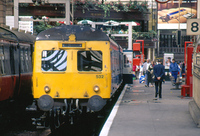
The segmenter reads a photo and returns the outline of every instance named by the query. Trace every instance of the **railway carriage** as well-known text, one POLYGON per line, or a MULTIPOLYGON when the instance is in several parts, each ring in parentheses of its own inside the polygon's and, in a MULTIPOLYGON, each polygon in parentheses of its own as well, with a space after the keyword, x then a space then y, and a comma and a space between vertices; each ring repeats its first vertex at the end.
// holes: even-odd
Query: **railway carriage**
MULTIPOLYGON (((26 34, 22 32, 14 31, 1 27, 0 28, 0 91, 0 102, 2 102, 6 100, 19 99, 21 98, 19 97, 27 97, 26 94, 28 94, 32 96, 31 86, 32 68, 32 50, 35 38, 36 37, 29 34, 26 34)), ((31 100, 30 105, 32 102, 31 100)))
POLYGON ((37 35, 34 51, 33 74, 32 80, 33 82, 33 95, 35 100, 36 98, 37 105, 41 111, 45 111, 52 119, 49 124, 59 124, 59 117, 63 115, 71 117, 71 122, 73 121, 72 117, 78 112, 83 112, 100 111, 105 105, 107 100, 111 98, 112 96, 122 83, 123 69, 123 55, 122 48, 109 38, 106 34, 99 30, 97 30, 88 26, 70 25, 63 25, 46 30, 37 35))
POLYGON ((3 120, 2 122, 2 119, 6 119, 8 113, 14 114, 15 111, 19 109, 24 109, 25 111, 25 107, 32 103, 33 98, 31 89, 32 83, 31 84, 32 70, 32 49, 34 44, 35 36, 21 32, 9 30, 9 29, 2 27, 0 27, 0 121, 0 126, 2 123, 4 127, 5 125, 3 120))

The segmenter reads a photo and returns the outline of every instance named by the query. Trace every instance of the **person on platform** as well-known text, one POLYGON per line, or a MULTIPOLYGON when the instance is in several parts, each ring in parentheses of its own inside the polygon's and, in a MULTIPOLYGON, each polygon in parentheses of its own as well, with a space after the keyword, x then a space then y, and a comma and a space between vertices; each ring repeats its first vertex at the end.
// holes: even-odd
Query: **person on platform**
POLYGON ((165 69, 167 67, 168 69, 171 63, 171 58, 169 56, 167 60, 165 63, 165 69))
POLYGON ((147 60, 143 65, 143 72, 145 75, 145 87, 149 87, 149 78, 148 78, 150 73, 149 73, 148 69, 150 64, 151 64, 149 59, 147 59, 147 60))
POLYGON ((124 34, 124 30, 122 28, 119 32, 119 34, 124 34))
POLYGON ((178 65, 175 61, 175 59, 172 59, 172 63, 170 65, 169 70, 170 74, 174 77, 174 83, 176 83, 178 73, 180 70, 179 66, 178 65))
POLYGON ((185 63, 183 62, 181 66, 181 77, 183 77, 184 79, 185 75, 185 63))
POLYGON ((148 76, 149 81, 148 79, 149 83, 151 83, 151 87, 155 87, 153 85, 153 80, 154 74, 153 73, 154 61, 151 61, 151 64, 150 64, 148 69, 149 73, 149 78, 148 76))
POLYGON ((156 99, 158 94, 160 99, 162 98, 162 84, 165 74, 165 67, 161 64, 161 60, 158 60, 158 64, 156 64, 153 68, 153 72, 155 76, 154 78, 155 86, 155 97, 156 99))

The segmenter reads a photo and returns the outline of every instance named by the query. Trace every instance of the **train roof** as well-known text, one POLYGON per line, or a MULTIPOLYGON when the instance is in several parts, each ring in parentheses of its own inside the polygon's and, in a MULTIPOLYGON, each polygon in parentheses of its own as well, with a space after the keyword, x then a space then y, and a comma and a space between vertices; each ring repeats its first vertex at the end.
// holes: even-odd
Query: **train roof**
POLYGON ((36 36, 34 36, 30 34, 22 32, 14 31, 11 30, 3 27, 0 27, 0 38, 6 39, 18 42, 34 43, 35 41, 36 36))
POLYGON ((37 35, 36 40, 56 40, 60 41, 60 40, 64 41, 68 41, 71 34, 74 34, 76 38, 76 41, 109 41, 109 37, 103 32, 100 30, 89 27, 91 26, 81 25, 62 25, 60 26, 59 26, 45 30, 46 31, 43 31, 37 35))

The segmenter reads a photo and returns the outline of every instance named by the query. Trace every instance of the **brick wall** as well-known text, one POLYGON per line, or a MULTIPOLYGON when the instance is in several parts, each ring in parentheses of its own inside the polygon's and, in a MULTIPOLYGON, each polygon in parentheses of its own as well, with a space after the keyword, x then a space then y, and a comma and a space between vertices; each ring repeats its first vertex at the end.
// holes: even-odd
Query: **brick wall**
POLYGON ((5 23, 6 9, 6 0, 0 0, 0 24, 4 24, 5 25, 6 21, 5 23))

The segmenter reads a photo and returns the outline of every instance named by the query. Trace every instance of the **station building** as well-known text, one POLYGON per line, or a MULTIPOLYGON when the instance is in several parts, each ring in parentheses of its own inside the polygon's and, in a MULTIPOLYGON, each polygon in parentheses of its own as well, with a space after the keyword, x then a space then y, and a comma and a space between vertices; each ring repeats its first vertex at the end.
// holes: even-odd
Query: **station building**
MULTIPOLYGON (((124 22, 133 21, 138 23, 141 25, 133 27, 133 35, 132 42, 139 39, 144 40, 144 51, 145 57, 153 60, 156 58, 163 58, 163 53, 174 53, 175 57, 178 61, 183 61, 184 57, 183 55, 184 51, 184 42, 186 41, 195 40, 190 36, 186 36, 186 22, 187 18, 197 18, 197 0, 180 0, 180 8, 184 10, 180 15, 180 22, 177 14, 169 19, 165 19, 168 13, 172 13, 178 10, 179 6, 179 0, 172 0, 167 3, 163 4, 158 3, 154 0, 136 0, 132 1, 122 0, 118 1, 114 0, 102 1, 85 1, 77 0, 72 3, 71 0, 71 6, 73 3, 73 12, 71 7, 71 15, 70 20, 75 24, 79 21, 84 19, 91 20, 95 22, 105 22, 109 20, 114 20, 118 22, 124 22), (181 30, 181 40, 177 42, 177 30, 181 30)), ((46 16, 50 18, 54 18, 61 19, 66 17, 65 9, 65 3, 60 3, 61 0, 57 1, 57 0, 49 2, 48 0, 36 0, 35 4, 32 0, 27 0, 27 4, 25 0, 16 0, 19 4, 19 16, 33 16, 34 19, 38 21, 42 19, 42 16, 46 16)), ((2 0, 0 3, 1 8, 0 12, 1 24, 6 24, 5 16, 14 16, 14 0, 2 0)), ((125 49, 128 49, 128 41, 126 35, 124 36, 113 36, 116 41, 125 49)), ((127 26, 118 26, 119 27, 113 27, 118 29, 116 30, 123 28, 126 32, 127 26)), ((33 23, 36 24, 36 21, 33 23)))

